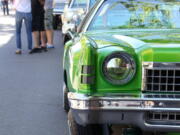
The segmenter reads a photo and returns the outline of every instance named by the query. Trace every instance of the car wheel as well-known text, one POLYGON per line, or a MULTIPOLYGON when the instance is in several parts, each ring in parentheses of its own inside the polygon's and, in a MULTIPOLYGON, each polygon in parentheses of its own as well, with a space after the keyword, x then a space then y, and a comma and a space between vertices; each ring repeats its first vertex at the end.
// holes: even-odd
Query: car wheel
POLYGON ((59 22, 59 30, 63 31, 62 30, 62 21, 60 17, 59 22))
POLYGON ((62 33, 62 44, 64 47, 65 43, 65 34, 62 33))
POLYGON ((58 20, 56 16, 54 16, 53 19, 53 29, 56 30, 57 30, 58 24, 58 20))
POLYGON ((73 117, 71 109, 68 114, 68 123, 69 131, 69 135, 106 135, 104 134, 108 135, 108 133, 103 133, 106 131, 108 130, 104 130, 104 126, 99 124, 93 124, 84 126, 80 125, 77 123, 76 122, 73 117))
POLYGON ((63 41, 63 45, 67 44, 65 43, 71 40, 70 36, 67 35, 69 34, 64 34, 62 35, 63 41))
POLYGON ((63 87, 63 107, 66 112, 68 112, 70 108, 69 106, 68 97, 68 90, 66 84, 64 84, 63 87))

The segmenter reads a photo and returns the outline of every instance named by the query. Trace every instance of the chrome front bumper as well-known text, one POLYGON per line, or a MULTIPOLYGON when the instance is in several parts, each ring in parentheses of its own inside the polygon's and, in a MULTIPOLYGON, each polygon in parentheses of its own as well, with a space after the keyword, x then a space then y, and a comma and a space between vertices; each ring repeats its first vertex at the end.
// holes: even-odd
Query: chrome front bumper
POLYGON ((180 111, 180 96, 178 95, 170 95, 172 96, 162 98, 162 96, 154 95, 154 97, 150 95, 144 94, 138 97, 137 95, 123 95, 117 96, 110 95, 112 96, 95 97, 84 95, 83 94, 69 93, 68 96, 69 101, 72 109, 81 110, 123 110, 148 111, 180 111))
POLYGON ((130 95, 113 95, 98 97, 100 96, 89 96, 81 94, 73 93, 70 92, 68 95, 69 102, 75 118, 78 123, 84 125, 84 124, 97 123, 103 123, 122 124, 129 125, 129 124, 140 127, 142 130, 153 131, 157 130, 158 131, 180 131, 180 124, 164 123, 148 123, 146 120, 145 116, 147 112, 180 112, 180 95, 153 95, 143 94, 138 96, 138 95, 128 94, 130 95))

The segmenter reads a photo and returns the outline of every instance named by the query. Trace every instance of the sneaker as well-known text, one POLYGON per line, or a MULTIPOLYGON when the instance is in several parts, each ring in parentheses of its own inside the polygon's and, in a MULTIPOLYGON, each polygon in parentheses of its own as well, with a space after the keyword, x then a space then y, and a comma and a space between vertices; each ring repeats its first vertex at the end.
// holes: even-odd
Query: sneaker
POLYGON ((15 54, 22 54, 21 50, 17 50, 16 49, 15 54))
POLYGON ((54 45, 49 45, 48 43, 47 47, 48 49, 53 48, 55 48, 54 45))
POLYGON ((28 52, 30 53, 28 54, 39 53, 41 52, 41 48, 34 48, 28 52))

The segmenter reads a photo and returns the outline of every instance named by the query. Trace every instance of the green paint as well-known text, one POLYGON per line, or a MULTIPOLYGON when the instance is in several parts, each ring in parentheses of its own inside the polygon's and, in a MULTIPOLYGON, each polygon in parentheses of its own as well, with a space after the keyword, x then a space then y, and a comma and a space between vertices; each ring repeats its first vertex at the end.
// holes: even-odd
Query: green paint
POLYGON ((111 31, 90 31, 80 35, 74 42, 70 42, 66 44, 65 49, 64 66, 69 76, 68 81, 70 86, 70 90, 75 91, 82 93, 92 94, 93 93, 126 93, 137 92, 141 93, 142 73, 142 62, 180 62, 180 39, 177 31, 167 30, 168 31, 163 30, 161 34, 161 30, 151 31, 146 31, 136 30, 136 32, 130 31, 113 30, 111 31), (137 68, 135 78, 127 84, 123 85, 113 85, 106 81, 102 72, 102 64, 107 56, 114 52, 125 52, 131 55, 134 60, 135 60, 137 68), (95 67, 94 71, 95 75, 95 83, 92 85, 81 84, 81 71, 82 65, 91 65, 95 67))
MULTIPOLYGON (((73 92, 81 93, 93 96, 100 96, 113 94, 118 95, 127 93, 131 94, 136 94, 138 98, 141 94, 142 76, 142 62, 180 62, 180 29, 126 29, 112 29, 110 30, 100 30, 88 31, 84 33, 81 33, 70 42, 66 43, 64 51, 64 69, 67 74, 67 81, 69 90, 73 92), (102 66, 105 58, 115 52, 125 52, 131 55, 134 60, 136 64, 136 73, 134 77, 131 81, 124 85, 114 85, 110 83, 106 80, 102 70, 102 66), (93 84, 81 84, 81 75, 86 76, 94 76, 94 80, 93 84), (93 74, 82 74, 81 70, 83 65, 89 66, 93 66, 93 74)), ((168 133, 168 135, 179 135, 180 133, 168 133)))

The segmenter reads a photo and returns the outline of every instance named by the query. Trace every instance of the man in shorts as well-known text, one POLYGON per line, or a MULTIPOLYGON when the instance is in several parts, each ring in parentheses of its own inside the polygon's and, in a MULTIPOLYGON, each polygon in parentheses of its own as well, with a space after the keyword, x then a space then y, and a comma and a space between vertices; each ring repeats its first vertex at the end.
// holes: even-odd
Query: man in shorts
POLYGON ((44 8, 45 10, 45 18, 44 20, 46 33, 47 39, 47 48, 54 48, 53 41, 53 0, 45 0, 44 8))
POLYGON ((44 7, 43 3, 40 2, 42 1, 36 0, 32 0, 31 4, 32 6, 32 31, 34 42, 34 47, 30 53, 36 53, 41 52, 41 50, 47 51, 46 50, 46 41, 45 37, 44 20, 44 10, 43 5, 44 7), (41 46, 40 44, 41 42, 41 46))

